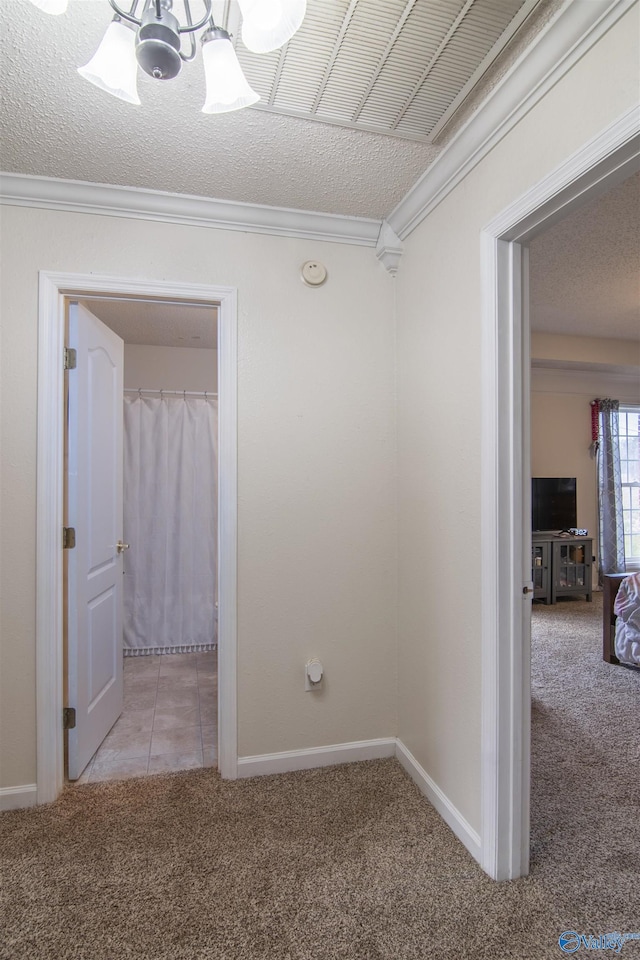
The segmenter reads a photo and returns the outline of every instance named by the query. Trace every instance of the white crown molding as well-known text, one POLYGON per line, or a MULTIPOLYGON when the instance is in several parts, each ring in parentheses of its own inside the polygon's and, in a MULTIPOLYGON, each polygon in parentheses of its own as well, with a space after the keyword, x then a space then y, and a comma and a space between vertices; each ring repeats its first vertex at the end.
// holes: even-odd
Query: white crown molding
POLYGON ((0 201, 4 204, 174 223, 206 227, 375 247, 380 233, 380 220, 330 214, 176 194, 138 188, 0 172, 0 201))
MULTIPOLYGON (((638 0, 592 0, 588 4, 570 1, 524 53, 388 217, 386 223, 400 241, 405 239, 415 228, 615 22, 635 4, 638 0)), ((231 230, 378 247, 382 221, 376 220, 176 194, 138 188, 0 172, 0 202, 13 205, 167 222, 231 230)), ((394 273, 400 256, 395 241, 388 245, 383 243, 378 256, 388 270, 394 273)))
POLYGON ((513 66, 471 118, 460 130, 386 219, 401 241, 406 238, 560 79, 638 0, 593 0, 587 3, 570 1, 547 26, 513 66))
POLYGON ((351 742, 288 751, 277 753, 239 757, 237 767, 237 778, 246 778, 255 776, 276 774, 366 760, 381 759, 396 756, 396 738, 381 738, 374 740, 351 742))
POLYGON ((381 225, 376 248, 376 256, 390 274, 395 275, 397 272, 400 260, 403 250, 403 244, 396 234, 387 222, 383 220, 381 225))
POLYGON ((635 364, 623 365, 595 362, 562 360, 541 358, 532 358, 531 364, 534 369, 543 369, 561 371, 566 373, 603 374, 618 378, 629 378, 640 379, 640 366, 635 364))
POLYGON ((640 366, 533 359, 531 385, 533 393, 544 393, 582 395, 592 398, 598 396, 614 396, 623 402, 640 403, 640 366))

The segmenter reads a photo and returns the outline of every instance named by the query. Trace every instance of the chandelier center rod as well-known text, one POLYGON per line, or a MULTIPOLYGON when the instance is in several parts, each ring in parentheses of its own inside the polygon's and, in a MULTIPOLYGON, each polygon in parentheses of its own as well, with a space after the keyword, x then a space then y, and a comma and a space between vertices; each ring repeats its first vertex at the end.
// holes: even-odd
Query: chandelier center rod
MULTIPOLYGON (((184 26, 178 26, 177 32, 181 34, 194 32, 204 27, 211 17, 211 0, 203 0, 205 11, 205 15, 196 23, 191 23, 184 26)), ((117 0, 109 0, 110 5, 118 16, 127 21, 139 27, 142 25, 143 20, 135 16, 135 9, 137 5, 137 0, 134 0, 131 12, 127 12, 121 9, 117 0)), ((158 20, 161 20, 163 16, 163 7, 168 13, 173 5, 172 0, 153 0, 153 5, 156 11, 155 15, 158 20)))

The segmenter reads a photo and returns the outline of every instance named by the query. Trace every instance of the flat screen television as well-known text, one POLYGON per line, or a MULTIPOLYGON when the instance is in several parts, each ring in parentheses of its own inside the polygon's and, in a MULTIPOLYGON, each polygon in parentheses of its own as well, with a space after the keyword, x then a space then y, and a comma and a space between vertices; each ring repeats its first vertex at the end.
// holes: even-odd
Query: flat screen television
POLYGON ((532 478, 532 531, 558 531, 577 527, 576 482, 576 478, 532 478))

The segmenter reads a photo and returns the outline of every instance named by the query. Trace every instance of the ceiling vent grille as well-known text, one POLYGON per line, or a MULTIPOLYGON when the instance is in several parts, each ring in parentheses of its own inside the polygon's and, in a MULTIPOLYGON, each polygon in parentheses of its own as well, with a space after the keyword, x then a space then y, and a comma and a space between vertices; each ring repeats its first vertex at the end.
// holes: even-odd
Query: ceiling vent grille
POLYGON ((284 48, 267 55, 253 55, 237 41, 237 53, 251 85, 262 98, 258 108, 429 143, 503 49, 540 0, 346 0, 309 0, 307 16, 300 30, 284 48))

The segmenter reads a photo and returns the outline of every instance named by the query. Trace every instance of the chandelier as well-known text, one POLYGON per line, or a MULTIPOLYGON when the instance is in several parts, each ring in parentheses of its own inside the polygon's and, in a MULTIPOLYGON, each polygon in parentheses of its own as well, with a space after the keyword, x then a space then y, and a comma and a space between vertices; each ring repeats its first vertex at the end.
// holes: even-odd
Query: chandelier
MULTIPOLYGON (((108 0, 115 14, 95 54, 87 64, 77 69, 80 74, 96 86, 129 103, 140 104, 137 88, 137 67, 158 81, 177 77, 183 62, 192 62, 197 56, 196 34, 200 31, 206 88, 205 102, 202 111, 206 113, 225 113, 255 104, 261 98, 251 88, 244 75, 228 32, 215 24, 211 10, 212 0, 201 0, 203 12, 199 20, 194 23, 189 0, 184 0, 185 23, 181 23, 173 11, 173 0, 142 0, 140 16, 136 15, 140 0, 133 0, 129 11, 121 9, 116 0, 108 0), (189 52, 182 51, 183 34, 189 37, 189 52)), ((249 50, 256 53, 266 53, 283 46, 299 29, 306 13, 306 0, 238 0, 242 19, 242 41, 249 50)), ((61 14, 67 9, 67 0, 31 0, 46 13, 61 14)))

